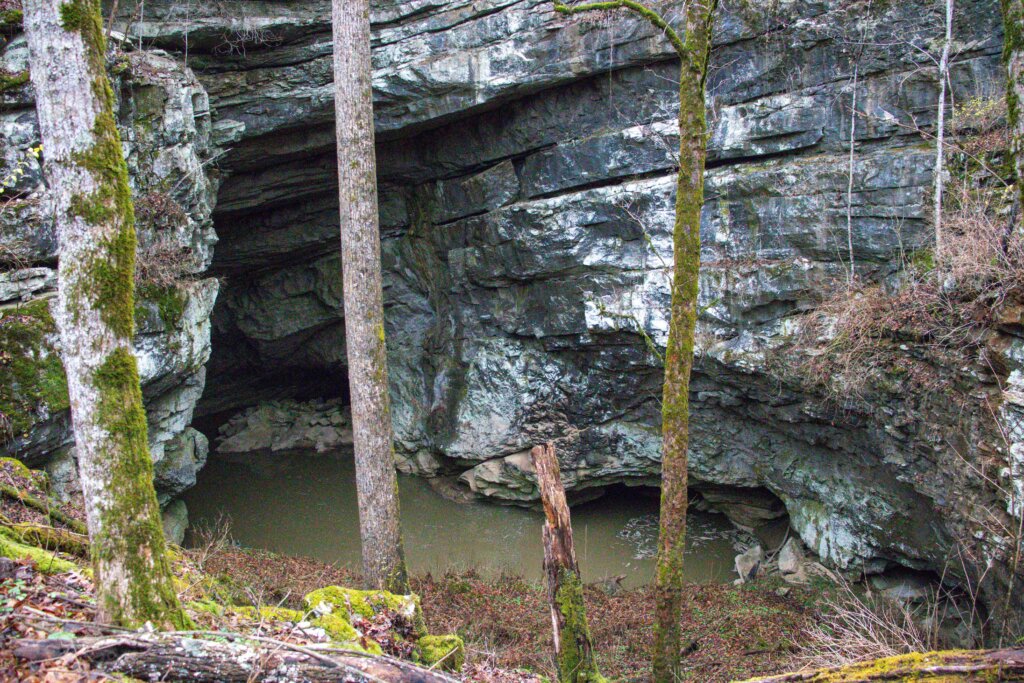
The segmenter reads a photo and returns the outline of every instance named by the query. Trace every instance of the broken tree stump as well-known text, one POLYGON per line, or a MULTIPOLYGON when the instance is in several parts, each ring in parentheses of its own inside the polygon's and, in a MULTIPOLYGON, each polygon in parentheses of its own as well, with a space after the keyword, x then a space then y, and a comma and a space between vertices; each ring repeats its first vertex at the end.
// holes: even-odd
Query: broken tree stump
POLYGON ((533 447, 531 453, 546 519, 542 533, 544 549, 544 572, 547 579, 548 597, 551 610, 555 652, 559 678, 562 683, 596 683, 606 681, 599 673, 594 657, 590 633, 586 618, 582 582, 575 554, 569 509, 560 476, 559 467, 553 443, 533 447))

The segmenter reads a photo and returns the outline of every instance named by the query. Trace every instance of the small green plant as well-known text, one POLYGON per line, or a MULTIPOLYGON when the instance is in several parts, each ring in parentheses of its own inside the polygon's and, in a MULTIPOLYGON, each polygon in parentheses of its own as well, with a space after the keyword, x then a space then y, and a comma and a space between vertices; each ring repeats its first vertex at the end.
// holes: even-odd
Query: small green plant
POLYGON ((42 152, 42 145, 38 145, 30 147, 26 150, 24 156, 18 161, 10 172, 0 180, 0 195, 2 195, 15 186, 26 174, 33 161, 38 161, 42 152))

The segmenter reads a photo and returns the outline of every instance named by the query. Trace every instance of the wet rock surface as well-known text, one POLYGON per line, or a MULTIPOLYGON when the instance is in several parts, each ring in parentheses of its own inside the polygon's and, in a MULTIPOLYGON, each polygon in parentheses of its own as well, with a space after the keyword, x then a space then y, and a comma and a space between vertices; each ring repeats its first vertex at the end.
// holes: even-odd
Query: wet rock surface
POLYGON ((334 451, 346 446, 351 447, 353 442, 350 411, 338 401, 315 401, 306 403, 288 400, 263 402, 237 415, 220 427, 216 447, 218 454, 238 454, 289 451, 301 451, 323 453, 334 451))
MULTIPOLYGON (((529 504, 537 495, 527 450, 540 441, 555 440, 567 489, 595 495, 610 484, 657 485, 660 463, 660 350, 665 344, 674 192, 676 69, 663 40, 629 16, 566 22, 542 2, 376 4, 374 56, 386 314, 397 452, 402 470, 454 478, 479 496, 529 504)), ((934 6, 922 2, 864 8, 837 2, 796 2, 769 18, 724 11, 709 82, 711 135, 702 236, 701 318, 692 399, 691 473, 694 486, 748 529, 786 514, 811 550, 835 565, 880 571, 894 563, 918 567, 939 565, 965 524, 936 524, 936 503, 950 483, 933 451, 956 418, 886 393, 842 410, 786 375, 777 357, 793 342, 797 319, 845 280, 848 213, 858 276, 887 283, 901 267, 903 255, 929 245, 932 151, 916 130, 933 125, 936 82, 923 54, 941 25, 934 6), (858 103, 852 190, 848 193, 848 144, 854 86, 858 103), (856 86, 852 79, 855 53, 861 64, 856 86)), ((188 20, 171 5, 158 6, 137 30, 165 49, 181 48, 188 28, 190 61, 211 95, 216 140, 230 145, 216 218, 220 241, 212 269, 229 277, 216 311, 211 383, 198 409, 205 415, 233 414, 257 401, 344 394, 345 356, 330 106, 329 31, 320 2, 288 5, 228 4, 239 12, 201 11, 188 20), (245 50, 225 46, 249 30, 245 50)), ((958 98, 1000 94, 998 7, 980 0, 962 6, 956 32, 964 46, 951 75, 958 98)))

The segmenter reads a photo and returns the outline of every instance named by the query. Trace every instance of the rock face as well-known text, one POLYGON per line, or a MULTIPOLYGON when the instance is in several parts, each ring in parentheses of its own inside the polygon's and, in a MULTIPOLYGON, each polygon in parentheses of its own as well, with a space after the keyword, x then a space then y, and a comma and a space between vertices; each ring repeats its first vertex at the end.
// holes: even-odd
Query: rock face
MULTIPOLYGON (((657 485, 660 465, 660 350, 665 344, 674 188, 676 65, 665 39, 628 14, 569 21, 554 14, 547 0, 379 0, 374 7, 374 76, 390 370, 399 466, 412 473, 455 475, 478 495, 513 503, 537 499, 527 449, 544 439, 556 441, 567 489, 597 492, 610 484, 657 485)), ((891 389, 841 407, 788 376, 779 357, 791 352, 798 320, 846 277, 848 226, 858 277, 867 282, 894 281, 905 255, 929 246, 932 227, 928 211, 933 151, 919 131, 933 126, 937 88, 929 52, 942 23, 934 2, 852 3, 839 0, 791 0, 770 13, 723 8, 709 82, 711 135, 704 216, 699 349, 693 380, 691 474, 706 500, 748 526, 786 514, 808 548, 837 566, 878 571, 895 564, 937 572, 961 541, 977 532, 968 509, 987 495, 981 485, 962 485, 956 444, 988 444, 1013 484, 1024 481, 1021 325, 1007 324, 990 341, 997 364, 939 367, 989 398, 1008 428, 994 426, 981 398, 969 409, 891 389), (848 174, 849 139, 855 118, 852 186, 848 174)), ((118 30, 189 63, 209 97, 211 118, 197 117, 196 135, 227 151, 216 160, 223 177, 213 218, 220 241, 208 273, 227 278, 213 314, 213 351, 198 412, 212 420, 267 401, 346 398, 331 88, 330 10, 328 1, 190 3, 121 1, 118 30)), ((958 2, 957 55, 950 80, 957 100, 1001 97, 1001 24, 996 0, 958 2)), ((52 286, 45 271, 0 278, 0 291, 34 293, 52 286)), ((212 204, 210 175, 171 187, 195 189, 189 211, 212 204)), ((4 121, 5 137, 31 144, 31 116, 4 121)), ((28 240, 40 261, 53 257, 53 238, 40 229, 28 240)), ((0 226, 31 225, 32 210, 12 209, 0 226)), ((205 267, 209 232, 189 238, 205 267)), ((196 102, 197 85, 180 82, 196 102)))
MULTIPOLYGON (((399 466, 421 474, 456 475, 478 495, 507 502, 537 499, 527 449, 542 440, 556 441, 567 488, 598 490, 610 484, 657 485, 660 462, 660 358, 665 341, 674 189, 676 67, 665 39, 628 15, 576 22, 557 17, 544 0, 427 3, 383 0, 374 7, 374 60, 387 318, 399 466)), ((932 2, 858 4, 796 0, 767 15, 726 8, 720 19, 709 86, 712 131, 703 226, 700 345, 693 383, 692 475, 707 499, 748 527, 786 513, 811 550, 838 566, 880 570, 893 563, 935 570, 968 526, 962 515, 939 523, 936 511, 952 509, 946 440, 956 420, 949 410, 884 393, 844 411, 784 375, 775 353, 791 346, 797 319, 846 276, 846 230, 849 223, 857 273, 864 281, 886 282, 900 270, 902 255, 929 245, 932 151, 917 131, 933 122, 937 85, 926 53, 942 23, 932 2), (854 88, 857 102, 852 188, 846 171, 854 88)), ((156 46, 184 54, 211 96, 214 141, 228 150, 219 162, 226 175, 214 216, 220 243, 211 269, 228 280, 214 314, 213 377, 198 409, 206 415, 227 414, 263 400, 347 396, 331 118, 329 2, 309 0, 291 3, 224 2, 202 8, 164 2, 122 6, 122 29, 156 46)), ((961 48, 951 77, 958 101, 1001 94, 999 10, 994 0, 975 0, 959 5, 956 35, 961 48)), ((998 377, 976 373, 972 381, 998 395, 998 377)), ((971 417, 971 434, 992 434, 980 413, 971 417)))
POLYGON ((290 451, 312 451, 323 453, 352 446, 353 442, 350 411, 337 401, 315 401, 307 403, 286 400, 262 403, 237 415, 220 427, 216 449, 218 453, 227 454, 290 451))
MULTIPOLYGON (((140 269, 157 279, 138 286, 135 349, 145 399, 157 489, 164 504, 192 485, 209 452, 206 437, 190 427, 194 408, 205 388, 205 365, 210 355, 211 317, 219 287, 217 279, 203 276, 211 264, 215 239, 212 215, 218 184, 207 168, 215 152, 210 143, 210 107, 205 91, 190 70, 169 55, 148 52, 128 54, 111 66, 120 106, 120 125, 138 217, 140 269), (166 282, 171 272, 179 283, 166 282)), ((30 86, 9 88, 1 94, 0 129, 7 169, 22 169, 3 190, 9 199, 0 210, 0 313, 6 341, 26 329, 35 329, 34 344, 3 349, 16 352, 10 366, 45 369, 54 361, 55 375, 63 379, 58 359, 59 343, 45 301, 55 293, 57 246, 53 228, 44 204, 46 196, 37 156, 30 151, 39 141, 30 86)), ((57 489, 69 494, 77 488, 65 384, 49 383, 45 393, 15 374, 3 389, 3 411, 8 421, 29 421, 31 428, 14 431, 0 442, 0 452, 17 456, 31 466, 46 466, 57 489)), ((0 65, 10 73, 22 72, 27 66, 27 52, 22 35, 3 44, 0 65)))

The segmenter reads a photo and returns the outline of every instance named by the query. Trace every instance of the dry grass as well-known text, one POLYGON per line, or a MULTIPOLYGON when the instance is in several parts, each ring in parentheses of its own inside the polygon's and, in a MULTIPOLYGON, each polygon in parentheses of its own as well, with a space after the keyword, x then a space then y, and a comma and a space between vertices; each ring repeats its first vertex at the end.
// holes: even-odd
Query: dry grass
POLYGON ((163 288, 174 286, 190 278, 197 265, 195 257, 191 250, 181 245, 175 235, 187 224, 188 218, 180 204, 165 192, 151 192, 136 201, 137 222, 140 228, 140 239, 136 260, 136 282, 163 288))
POLYGON ((928 628, 925 623, 937 624, 939 620, 932 618, 937 611, 935 599, 917 606, 908 602, 891 600, 877 594, 860 596, 847 583, 841 583, 836 595, 825 600, 818 619, 806 634, 806 640, 801 646, 801 658, 812 668, 833 667, 915 652, 924 652, 938 649, 941 644, 937 628, 928 628))
POLYGON ((958 103, 955 108, 952 119, 952 128, 960 147, 967 153, 976 156, 1009 149, 1009 130, 1007 126, 1007 107, 1005 98, 986 98, 974 97, 958 103))
POLYGON ((930 249, 905 256, 898 287, 892 288, 876 283, 838 284, 816 310, 805 319, 797 346, 814 351, 799 362, 798 373, 836 399, 861 398, 870 389, 899 383, 902 388, 925 393, 946 389, 946 382, 933 366, 977 353, 1005 301, 1024 292, 1024 238, 1019 231, 1011 231, 1005 191, 988 187, 971 187, 965 181, 950 187, 942 249, 937 255, 930 249), (907 353, 904 344, 913 344, 914 354, 907 353))

